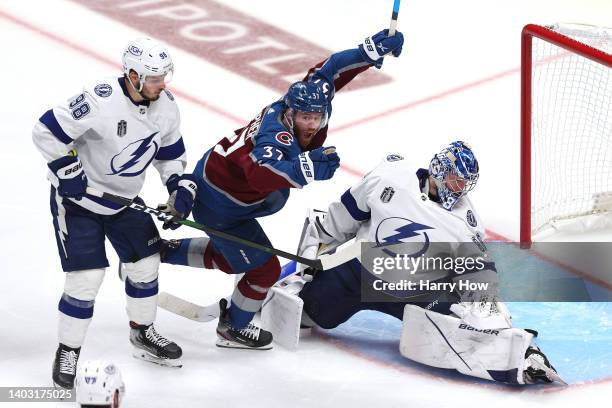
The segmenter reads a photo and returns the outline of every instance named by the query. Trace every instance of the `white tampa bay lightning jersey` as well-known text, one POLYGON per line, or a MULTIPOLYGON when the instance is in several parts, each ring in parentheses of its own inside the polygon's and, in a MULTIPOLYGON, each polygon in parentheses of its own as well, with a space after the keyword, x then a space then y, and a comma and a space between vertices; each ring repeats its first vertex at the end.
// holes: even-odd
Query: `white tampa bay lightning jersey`
POLYGON ((320 242, 324 244, 333 244, 346 242, 354 237, 380 245, 393 242, 416 242, 426 240, 430 242, 463 243, 474 242, 479 249, 483 247, 484 228, 480 219, 467 196, 462 197, 452 210, 448 211, 428 196, 427 171, 411 165, 399 155, 388 155, 385 160, 359 182, 344 193, 339 200, 330 205, 326 216, 317 227, 320 242))
MULTIPOLYGON (((81 93, 47 111, 43 114, 33 130, 33 141, 48 162, 66 155, 73 147, 77 151, 90 186, 100 191, 130 198, 137 197, 144 183, 146 168, 152 163, 158 170, 164 185, 172 174, 183 174, 186 164, 185 147, 179 130, 180 124, 179 112, 173 96, 167 91, 162 91, 158 100, 135 103, 129 96, 124 78, 110 77, 86 86, 81 93)), ((110 215, 118 212, 123 208, 96 197, 88 195, 79 201, 73 200, 77 204, 96 213, 110 215)))

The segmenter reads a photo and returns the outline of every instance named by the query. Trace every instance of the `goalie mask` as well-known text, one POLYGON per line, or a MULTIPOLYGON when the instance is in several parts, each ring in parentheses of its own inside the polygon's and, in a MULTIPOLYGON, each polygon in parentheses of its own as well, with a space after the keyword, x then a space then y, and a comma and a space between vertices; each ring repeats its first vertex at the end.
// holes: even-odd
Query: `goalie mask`
POLYGON ((463 196, 475 188, 479 175, 479 168, 478 163, 470 147, 465 143, 461 141, 454 141, 434 156, 430 163, 429 170, 429 174, 434 178, 441 204, 446 209, 450 211, 459 200, 463 196))

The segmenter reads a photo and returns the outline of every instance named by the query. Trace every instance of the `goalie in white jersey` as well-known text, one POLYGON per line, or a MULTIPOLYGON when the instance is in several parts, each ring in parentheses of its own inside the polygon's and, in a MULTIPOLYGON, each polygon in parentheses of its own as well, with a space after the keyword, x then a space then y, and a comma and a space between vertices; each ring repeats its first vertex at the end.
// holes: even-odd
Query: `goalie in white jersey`
MULTIPOLYGON (((105 251, 105 236, 109 239, 123 264, 126 281, 127 311, 130 322, 130 340, 135 347, 135 356, 165 365, 178 365, 182 352, 179 346, 158 334, 153 325, 156 313, 158 286, 157 282, 161 239, 150 215, 117 205, 87 193, 87 188, 136 199, 144 183, 146 170, 150 163, 157 169, 171 197, 164 209, 179 219, 189 215, 197 187, 190 177, 183 174, 186 164, 186 152, 181 134, 179 112, 173 96, 165 88, 173 73, 174 67, 169 53, 164 46, 149 38, 140 38, 128 44, 123 55, 123 77, 111 77, 86 85, 80 93, 44 113, 33 129, 33 141, 48 163, 51 192, 51 208, 59 255, 66 279, 63 294, 59 303, 59 343, 53 368, 53 379, 57 386, 73 388, 79 354, 93 313, 94 301, 109 263, 105 251)), ((176 228, 178 224, 168 221, 163 228, 176 228)))
POLYGON ((483 257, 482 265, 469 273, 457 268, 447 271, 438 269, 419 271, 414 275, 399 272, 414 279, 449 284, 461 277, 489 283, 489 289, 481 292, 450 290, 389 290, 394 300, 364 299, 364 288, 382 276, 370 273, 364 255, 338 267, 316 273, 311 281, 295 279, 292 283, 276 288, 277 300, 269 297, 271 309, 277 307, 277 311, 263 311, 264 319, 272 321, 274 336, 280 339, 287 333, 297 333, 278 323, 289 319, 286 310, 296 310, 290 303, 303 304, 302 324, 333 328, 346 321, 360 310, 376 310, 403 320, 403 330, 400 349, 402 355, 421 363, 441 368, 454 369, 465 374, 508 383, 532 383, 540 380, 548 382, 560 379, 546 358, 532 342, 537 333, 512 327, 511 318, 505 306, 497 300, 497 277, 494 263, 485 258, 486 247, 483 243, 484 227, 466 194, 476 186, 479 174, 478 162, 468 145, 457 140, 434 156, 428 169, 413 167, 399 155, 390 155, 377 167, 330 205, 326 215, 312 214, 306 224, 300 245, 300 255, 312 258, 325 247, 335 247, 353 239, 370 242, 382 252, 400 243, 413 243, 429 253, 436 251, 456 257, 460 254, 483 257), (282 319, 274 319, 275 313, 283 313, 282 319), (285 301, 290 302, 283 306, 273 304, 285 301), (293 294, 299 289, 299 300, 293 294))

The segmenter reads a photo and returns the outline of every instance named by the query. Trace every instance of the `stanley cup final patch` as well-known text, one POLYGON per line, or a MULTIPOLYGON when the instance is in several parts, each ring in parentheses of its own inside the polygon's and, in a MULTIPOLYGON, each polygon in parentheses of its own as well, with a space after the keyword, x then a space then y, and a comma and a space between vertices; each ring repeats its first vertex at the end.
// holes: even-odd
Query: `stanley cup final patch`
POLYGON ((471 227, 475 227, 477 226, 477 222, 474 213, 471 211, 473 210, 468 210, 466 216, 467 221, 468 223, 471 227))
POLYGON ((384 203, 388 203, 393 197, 395 193, 394 189, 391 187, 385 187, 383 191, 380 196, 381 201, 384 203))
POLYGON ((124 120, 120 120, 117 124, 117 136, 122 137, 126 135, 127 131, 127 122, 124 120))

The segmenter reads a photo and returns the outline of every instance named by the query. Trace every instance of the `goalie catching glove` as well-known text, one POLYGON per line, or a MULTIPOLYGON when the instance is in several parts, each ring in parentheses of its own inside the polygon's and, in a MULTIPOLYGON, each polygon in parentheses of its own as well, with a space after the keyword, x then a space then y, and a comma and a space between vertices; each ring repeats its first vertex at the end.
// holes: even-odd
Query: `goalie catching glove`
POLYGON ((189 174, 178 175, 174 173, 168 180, 166 184, 170 196, 166 204, 162 204, 158 205, 157 209, 173 217, 169 220, 164 220, 163 229, 176 229, 181 225, 175 222, 188 217, 191 212, 197 190, 197 184, 194 176, 189 174))

